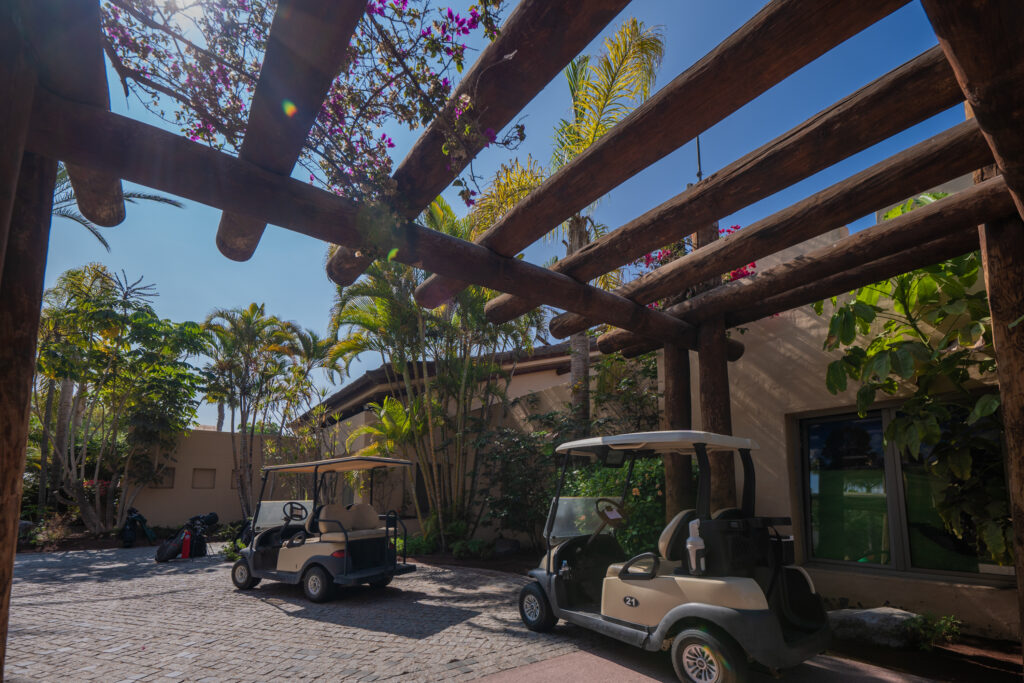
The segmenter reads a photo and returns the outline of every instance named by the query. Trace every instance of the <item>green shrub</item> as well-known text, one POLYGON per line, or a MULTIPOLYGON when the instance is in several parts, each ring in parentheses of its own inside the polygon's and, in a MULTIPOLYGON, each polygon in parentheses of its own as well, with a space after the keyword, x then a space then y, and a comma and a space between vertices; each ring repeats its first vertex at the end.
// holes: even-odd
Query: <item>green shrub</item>
POLYGON ((45 550, 56 548, 57 544, 68 537, 70 530, 69 526, 71 519, 70 513, 61 514, 54 512, 42 519, 29 534, 29 540, 31 544, 45 550))
POLYGON ((437 550, 437 544, 435 539, 418 536, 413 536, 406 539, 399 538, 396 547, 399 555, 406 554, 416 556, 434 554, 437 550))
POLYGON ((470 540, 461 540, 452 544, 451 548, 453 556, 458 559, 490 559, 494 554, 493 543, 479 539, 474 539, 470 540))
POLYGON ((220 553, 225 560, 230 562, 234 562, 241 558, 240 550, 247 546, 240 540, 236 540, 232 539, 227 541, 220 551, 220 553))
POLYGON ((912 640, 923 650, 931 650, 935 644, 944 642, 949 643, 955 642, 959 637, 962 623, 957 617, 950 615, 938 617, 928 614, 917 615, 906 621, 904 625, 912 640))

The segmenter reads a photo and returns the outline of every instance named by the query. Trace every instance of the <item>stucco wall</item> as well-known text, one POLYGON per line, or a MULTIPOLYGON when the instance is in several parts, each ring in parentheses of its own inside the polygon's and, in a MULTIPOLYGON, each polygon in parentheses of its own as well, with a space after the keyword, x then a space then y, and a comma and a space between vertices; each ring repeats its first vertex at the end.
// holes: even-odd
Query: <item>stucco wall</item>
MULTIPOLYGON (((233 466, 231 433, 205 430, 194 430, 184 435, 173 454, 174 482, 173 488, 158 488, 148 487, 142 490, 136 499, 134 505, 152 525, 177 527, 192 515, 216 512, 222 522, 239 521, 242 517, 237 489, 233 488, 232 474, 233 466), (195 468, 215 470, 213 489, 193 488, 193 472, 195 468)), ((254 449, 258 454, 262 451, 258 436, 254 449)), ((260 463, 257 455, 257 469, 260 463)))

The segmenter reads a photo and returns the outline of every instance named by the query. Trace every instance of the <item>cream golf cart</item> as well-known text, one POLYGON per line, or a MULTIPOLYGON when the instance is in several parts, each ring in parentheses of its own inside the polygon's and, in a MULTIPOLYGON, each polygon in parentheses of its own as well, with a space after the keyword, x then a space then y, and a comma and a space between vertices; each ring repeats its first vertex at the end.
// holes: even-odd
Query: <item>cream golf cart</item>
POLYGON ((404 542, 405 526, 396 511, 380 514, 374 509, 371 476, 370 504, 360 503, 346 506, 341 501, 345 488, 342 473, 411 466, 408 461, 376 457, 343 457, 304 463, 264 467, 259 501, 252 523, 252 539, 232 569, 232 580, 236 587, 243 590, 252 588, 264 578, 294 584, 301 583, 306 596, 316 603, 332 598, 336 586, 366 584, 377 589, 387 586, 394 576, 414 571, 416 566, 398 560, 396 548, 400 528, 404 542))
POLYGON ((565 458, 545 529, 548 551, 539 567, 528 572, 536 581, 523 587, 519 599, 520 614, 528 629, 549 631, 560 619, 651 651, 669 648, 679 680, 709 683, 744 681, 749 659, 771 669, 789 668, 824 650, 831 638, 826 613, 807 573, 794 565, 792 539, 779 534, 775 528, 792 524, 789 518, 755 517, 755 478, 751 450, 758 448, 751 440, 696 431, 663 431, 600 437, 566 443, 556 448, 565 458), (697 508, 679 512, 662 531, 657 550, 627 559, 613 532, 630 524, 622 502, 626 497, 636 459, 662 456, 666 453, 695 454, 699 468, 697 508), (560 495, 570 466, 579 463, 626 469, 621 497, 564 497, 560 495), (741 507, 710 511, 709 452, 738 452, 743 472, 741 507))

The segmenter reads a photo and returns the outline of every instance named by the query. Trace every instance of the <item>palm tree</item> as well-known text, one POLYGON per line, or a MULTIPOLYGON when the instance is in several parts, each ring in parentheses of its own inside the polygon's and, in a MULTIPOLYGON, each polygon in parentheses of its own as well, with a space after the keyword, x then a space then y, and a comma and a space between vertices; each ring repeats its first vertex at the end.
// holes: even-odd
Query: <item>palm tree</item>
POLYGON ((234 412, 237 407, 239 416, 238 449, 236 453, 236 465, 239 494, 243 517, 248 517, 252 510, 252 494, 254 437, 261 409, 265 410, 267 402, 284 367, 283 360, 289 339, 289 328, 275 317, 266 314, 264 305, 253 303, 246 308, 213 310, 208 316, 203 326, 212 337, 213 360, 204 369, 219 380, 214 389, 225 398, 231 410, 233 448, 235 443, 234 412))
MULTIPOLYGON (((88 230, 105 248, 109 252, 110 246, 97 226, 90 221, 77 210, 77 200, 68 175, 66 167, 61 163, 58 168, 54 192, 52 215, 65 218, 80 224, 88 230)), ((138 200, 150 201, 166 204, 180 208, 184 206, 181 202, 161 195, 137 192, 123 192, 123 199, 130 203, 134 203, 138 200)))
MULTIPOLYGON (((557 171, 582 153, 650 96, 664 51, 661 27, 649 27, 632 17, 604 42, 604 51, 594 60, 585 55, 573 60, 564 72, 569 86, 572 109, 571 117, 562 119, 556 126, 551 172, 557 171)), ((490 186, 482 195, 476 211, 475 225, 478 233, 490 226, 544 180, 545 173, 538 163, 528 157, 526 164, 516 161, 500 168, 490 186)), ((571 382, 573 411, 581 430, 587 431, 590 419, 589 363, 590 341, 586 331, 571 336, 571 382)), ((606 229, 583 210, 575 214, 549 234, 549 238, 560 238, 566 244, 566 255, 575 253, 606 229)), ((620 272, 614 271, 598 278, 596 285, 611 290, 620 284, 620 272)))

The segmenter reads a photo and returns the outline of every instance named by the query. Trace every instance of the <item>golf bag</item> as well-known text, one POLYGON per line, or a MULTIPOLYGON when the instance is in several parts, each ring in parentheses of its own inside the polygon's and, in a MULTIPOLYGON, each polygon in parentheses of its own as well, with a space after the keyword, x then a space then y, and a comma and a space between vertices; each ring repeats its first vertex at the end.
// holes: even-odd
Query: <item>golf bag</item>
POLYGON ((156 539, 154 532, 147 525, 146 518, 139 513, 134 507, 128 509, 128 512, 125 523, 120 533, 120 537, 125 548, 133 547, 137 538, 139 529, 144 533, 149 543, 152 544, 156 539))
POLYGON ((155 558, 156 562, 165 562, 180 555, 183 559, 207 556, 207 542, 206 535, 209 528, 217 524, 219 518, 216 513, 211 512, 204 515, 198 515, 190 518, 180 530, 172 537, 163 541, 157 550, 155 558))

